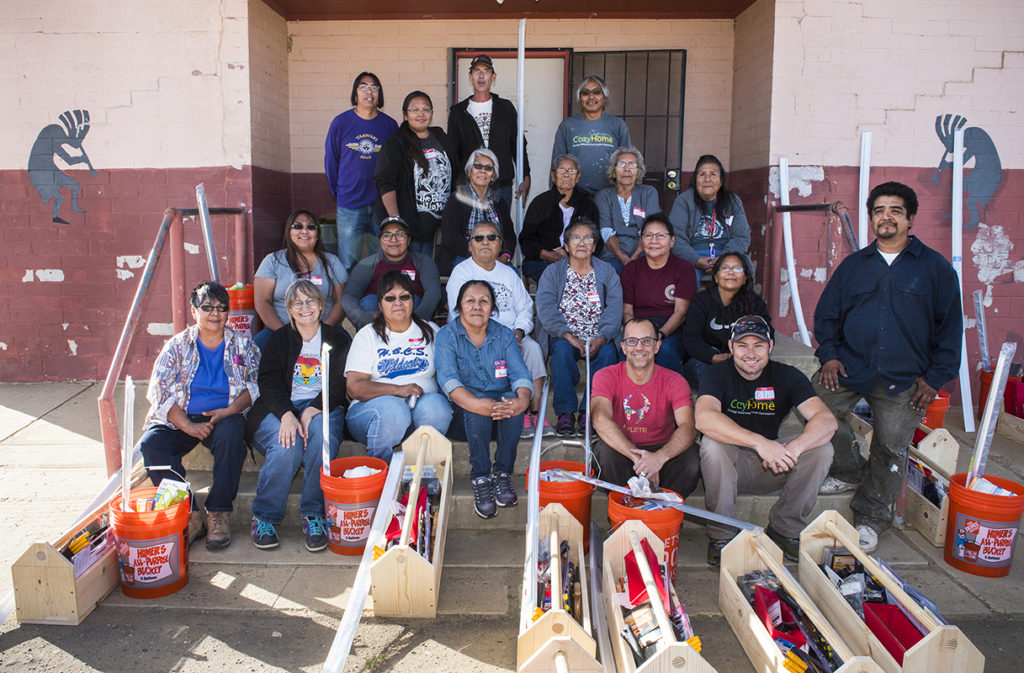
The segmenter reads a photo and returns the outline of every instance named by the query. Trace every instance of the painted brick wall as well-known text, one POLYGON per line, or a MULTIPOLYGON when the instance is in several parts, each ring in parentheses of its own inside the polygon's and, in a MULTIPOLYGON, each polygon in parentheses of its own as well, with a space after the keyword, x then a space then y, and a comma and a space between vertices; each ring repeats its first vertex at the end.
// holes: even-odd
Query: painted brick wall
POLYGON ((252 147, 251 163, 255 166, 287 172, 290 167, 287 34, 286 21, 260 0, 249 0, 249 58, 252 147))
POLYGON ((775 0, 758 0, 735 20, 735 33, 731 139, 730 143, 731 153, 727 169, 736 170, 760 167, 768 165, 771 134, 771 104, 773 69, 775 0))

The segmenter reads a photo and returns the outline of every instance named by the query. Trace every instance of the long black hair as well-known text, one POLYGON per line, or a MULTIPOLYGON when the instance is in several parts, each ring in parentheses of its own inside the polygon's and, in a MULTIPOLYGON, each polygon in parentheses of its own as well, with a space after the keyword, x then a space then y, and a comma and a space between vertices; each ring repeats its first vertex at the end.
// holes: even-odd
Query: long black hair
POLYGON ((753 276, 751 264, 745 255, 735 252, 728 252, 717 257, 710 271, 711 280, 713 288, 717 289, 717 274, 727 258, 738 258, 744 272, 744 282, 737 292, 732 301, 726 308, 726 314, 730 321, 742 316, 750 314, 758 314, 759 308, 758 296, 753 287, 753 276))
POLYGON ((724 215, 732 215, 732 202, 733 194, 728 190, 726 170, 720 160, 714 155, 707 154, 698 158, 691 179, 691 186, 695 203, 698 208, 698 212, 702 212, 704 201, 697 190, 698 171, 703 164, 713 164, 718 167, 721 178, 721 187, 716 195, 714 205, 715 211, 724 215))
MULTIPOLYGON (((426 158, 420 146, 419 138, 410 127, 407 120, 403 119, 402 123, 399 127, 400 138, 402 142, 406 157, 410 162, 418 164, 424 172, 429 171, 429 162, 426 158)), ((407 112, 410 102, 416 98, 425 98, 432 109, 432 101, 429 95, 419 90, 415 90, 409 93, 405 98, 402 105, 403 117, 407 112)))
POLYGON ((306 215, 317 227, 316 231, 317 235, 313 251, 321 263, 327 283, 327 288, 332 288, 334 284, 331 276, 330 267, 325 256, 325 250, 317 217, 310 210, 301 209, 295 211, 286 219, 283 236, 283 247, 287 263, 295 274, 310 274, 315 266, 307 268, 308 263, 291 238, 292 227, 299 216, 306 215))
MULTIPOLYGON (((376 295, 380 309, 384 297, 390 289, 397 286, 412 295, 414 291, 412 282, 406 275, 399 271, 389 271, 382 275, 378 281, 376 288, 376 295)), ((373 320, 371 324, 374 331, 385 344, 389 342, 387 334, 387 327, 382 309, 373 320)), ((433 342, 434 334, 431 325, 413 312, 411 316, 413 321, 420 329, 427 344, 433 342)))

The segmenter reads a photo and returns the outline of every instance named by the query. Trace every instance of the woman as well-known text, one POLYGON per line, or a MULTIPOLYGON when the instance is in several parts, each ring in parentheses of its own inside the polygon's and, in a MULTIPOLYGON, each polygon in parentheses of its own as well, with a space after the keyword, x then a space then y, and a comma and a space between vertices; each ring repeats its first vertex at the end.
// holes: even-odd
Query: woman
POLYGON ((254 288, 255 308, 264 326, 254 339, 261 349, 265 347, 271 332, 289 324, 290 318, 285 299, 286 291, 295 280, 304 279, 309 280, 322 296, 325 306, 324 322, 332 326, 340 325, 344 312, 340 299, 349 275, 337 257, 325 251, 319 228, 314 215, 308 210, 297 210, 286 219, 282 249, 268 255, 262 261, 255 275, 254 288))
POLYGON ((413 282, 400 271, 389 271, 382 276, 376 286, 379 313, 370 324, 359 330, 354 339, 345 370, 348 391, 353 401, 347 415, 349 430, 356 440, 367 445, 367 455, 390 462, 393 447, 401 442, 412 430, 423 425, 434 426, 443 436, 447 432, 452 413, 449 403, 439 391, 435 378, 434 353, 434 337, 437 327, 413 313, 413 282))
MULTIPOLYGON (((193 290, 190 297, 191 311, 196 324, 168 340, 157 357, 147 393, 150 406, 140 447, 151 482, 157 487, 164 478, 183 480, 186 474, 181 458, 201 442, 209 448, 214 457, 212 484, 205 502, 207 535, 206 547, 214 551, 230 545, 229 514, 232 510, 246 453, 244 412, 260 394, 256 383, 261 354, 252 340, 226 327, 229 299, 226 288, 212 282, 204 282, 193 290), (170 466, 170 469, 152 469, 148 466, 170 466)), ((203 520, 194 501, 189 526, 189 542, 202 535, 203 520)))
POLYGON ((376 167, 375 180, 379 196, 376 206, 377 219, 382 222, 386 217, 400 216, 409 224, 412 235, 412 250, 433 257, 434 238, 453 183, 452 157, 456 156, 447 135, 440 127, 431 126, 433 109, 430 97, 422 91, 414 91, 407 95, 403 103, 403 121, 398 130, 383 146, 376 167))
POLYGON ((691 188, 676 198, 669 219, 675 235, 674 254, 690 262, 702 273, 709 271, 718 255, 728 252, 747 254, 750 242, 750 231, 741 200, 726 188, 726 172, 721 162, 714 155, 703 155, 698 160, 693 173, 691 188))
POLYGON ((517 504, 517 496, 511 481, 520 436, 523 428, 522 417, 528 406, 532 391, 529 371, 520 354, 516 336, 507 327, 489 318, 495 309, 495 291, 486 280, 469 280, 460 287, 455 305, 457 317, 439 330, 436 343, 437 382, 454 405, 453 438, 469 442, 472 487, 476 514, 485 519, 496 515, 496 507, 509 507, 517 504), (490 439, 496 430, 497 438, 492 477, 490 439))
POLYGON ((762 316, 770 327, 771 321, 765 301, 754 292, 751 265, 744 254, 728 253, 717 257, 711 269, 711 286, 698 292, 688 310, 683 327, 683 339, 686 352, 690 358, 684 366, 684 373, 693 390, 697 390, 700 377, 707 367, 730 357, 729 342, 732 324, 739 317, 751 314, 762 316))
MULTIPOLYGON (((538 282, 546 266, 567 257, 567 250, 563 234, 573 221, 584 219, 594 223, 598 221, 598 212, 592 201, 577 188, 580 178, 579 160, 573 154, 560 154, 552 161, 551 180, 555 187, 533 199, 524 217, 522 230, 519 236, 523 257, 522 267, 524 275, 538 282)), ((601 240, 597 238, 593 255, 600 255, 603 248, 601 240)))
POLYGON ((469 256, 468 247, 469 234, 477 223, 484 221, 497 222, 501 225, 503 245, 498 260, 508 265, 515 250, 515 233, 509 210, 509 205, 492 190, 492 185, 498 176, 497 156, 488 149, 479 148, 471 154, 465 165, 466 180, 461 183, 445 207, 442 217, 440 250, 438 254, 439 268, 449 274, 452 268, 469 256))
POLYGON ((671 227, 662 214, 647 217, 643 225, 640 238, 644 255, 626 265, 622 272, 623 300, 623 323, 635 317, 650 319, 658 331, 661 346, 655 357, 656 364, 682 374, 682 359, 686 356, 680 331, 690 303, 696 293, 696 274, 690 263, 672 254, 673 238, 671 227))
POLYGON ((533 377, 535 396, 531 403, 531 408, 524 416, 523 437, 532 437, 540 424, 541 432, 546 436, 554 435, 554 430, 546 420, 540 421, 538 412, 546 369, 541 346, 529 336, 533 328, 533 302, 521 279, 513 268, 497 261, 497 256, 502 247, 502 236, 498 229, 498 225, 492 222, 481 222, 475 226, 470 236, 469 249, 471 258, 462 262, 452 271, 447 284, 447 294, 449 310, 449 321, 457 320, 457 297, 463 284, 469 280, 486 280, 492 288, 496 296, 496 320, 513 331, 520 345, 522 355, 533 377))
POLYGON ((373 203, 377 195, 374 177, 376 162, 380 149, 398 128, 396 121, 381 111, 384 104, 384 94, 379 78, 371 72, 362 72, 354 80, 350 99, 352 108, 338 115, 331 123, 325 143, 325 169, 331 190, 337 205, 337 243, 334 251, 347 271, 351 271, 361 255, 364 235, 370 233, 373 216, 373 203))
POLYGON ((575 388, 580 377, 577 361, 586 357, 588 338, 592 377, 594 372, 617 361, 617 348, 614 342, 620 334, 622 317, 622 288, 617 274, 612 266, 593 256, 599 236, 596 224, 581 219, 566 229, 564 250, 569 255, 548 266, 539 282, 536 297, 539 332, 549 337, 550 365, 554 396, 554 410, 557 417, 555 432, 562 436, 585 433, 587 418, 586 400, 577 401, 575 388), (574 414, 578 408, 579 412, 578 425, 574 414))
POLYGON ((270 336, 263 355, 259 372, 260 399, 249 415, 248 425, 254 448, 267 458, 259 473, 256 496, 252 504, 252 541, 257 548, 270 549, 280 545, 276 528, 283 520, 291 484, 300 466, 303 470, 303 482, 299 508, 303 521, 306 549, 312 553, 327 548, 327 523, 324 517, 324 499, 320 484, 323 444, 323 405, 322 390, 326 380, 331 408, 327 410, 330 429, 329 448, 331 460, 336 456, 344 425, 346 391, 343 370, 349 347, 348 335, 340 329, 323 323, 324 301, 319 289, 308 280, 298 280, 289 286, 285 295, 291 322, 270 336), (320 350, 324 343, 330 345, 330 367, 324 378, 320 350))
POLYGON ((619 271, 627 264, 641 255, 642 249, 639 239, 639 232, 646 218, 661 211, 657 191, 651 186, 641 184, 646 171, 644 158, 637 148, 630 146, 617 148, 612 154, 607 169, 607 177, 613 186, 600 190, 594 199, 599 215, 601 233, 607 249, 604 255, 619 271))

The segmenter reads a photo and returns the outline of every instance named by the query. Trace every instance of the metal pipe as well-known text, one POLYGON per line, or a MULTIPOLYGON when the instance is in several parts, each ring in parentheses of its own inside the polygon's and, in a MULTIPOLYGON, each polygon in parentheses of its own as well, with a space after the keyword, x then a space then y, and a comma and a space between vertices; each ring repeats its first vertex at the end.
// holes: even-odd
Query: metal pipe
POLYGON ((976 435, 975 449, 970 464, 965 487, 969 487, 973 477, 985 474, 988 453, 995 432, 998 415, 998 409, 1003 403, 1004 394, 1010 366, 1017 347, 1016 342, 1004 342, 1002 346, 995 368, 980 426, 976 435))
POLYGON ((325 385, 330 378, 330 361, 332 346, 325 341, 322 345, 321 352, 321 385, 322 411, 321 415, 322 427, 322 472, 329 477, 331 476, 330 453, 330 416, 331 410, 329 393, 330 385, 325 385))
POLYGON ((585 343, 586 373, 585 396, 585 406, 587 415, 584 432, 584 448, 585 462, 584 460, 585 473, 589 473, 591 466, 592 455, 591 434, 591 366, 590 345, 591 339, 588 338, 585 343))
POLYGON ((248 242, 249 238, 246 231, 246 219, 244 213, 235 214, 234 221, 234 260, 235 282, 239 282, 246 283, 248 276, 246 265, 248 242))
MULTIPOLYGON (((810 337, 805 322, 799 292, 793 247, 793 241, 791 227, 791 215, 787 212, 783 212, 783 231, 787 270, 793 308, 801 340, 807 346, 811 345, 810 337)), ((783 206, 789 206, 788 158, 784 156, 779 156, 779 174, 780 198, 783 206)))
POLYGON ((220 278, 218 266, 216 258, 216 252, 212 234, 212 226, 210 220, 210 213, 206 199, 204 183, 201 183, 195 187, 196 193, 198 212, 203 236, 210 275, 210 280, 220 284, 220 278))
POLYGON ((603 576, 603 545, 600 531, 591 520, 589 533, 590 537, 589 563, 590 581, 590 606, 602 667, 606 673, 611 673, 615 671, 614 658, 609 640, 608 630, 602 626, 606 624, 605 615, 603 576))
MULTIPOLYGON (((525 42, 526 18, 519 20, 517 60, 517 112, 518 116, 517 125, 516 150, 516 177, 513 186, 513 195, 516 216, 514 227, 517 239, 522 230, 523 214, 522 199, 516 198, 515 194, 519 186, 523 183, 525 116, 525 42)), ((521 246, 515 246, 515 257, 513 261, 518 265, 521 261, 521 246)))
MULTIPOLYGON (((529 627, 531 614, 537 603, 537 559, 539 551, 538 533, 539 505, 539 467, 543 432, 536 432, 533 439, 528 470, 527 489, 527 521, 525 547, 524 578, 521 599, 521 618, 520 633, 529 627)), ((546 413, 550 381, 550 377, 545 378, 538 419, 546 418, 546 413)), ((552 550, 553 555, 558 550, 552 550)))
POLYGON ((151 282, 172 221, 176 215, 176 210, 168 208, 165 213, 142 274, 120 336, 98 400, 98 406, 107 473, 109 477, 121 467, 120 442, 116 413, 113 403, 113 393, 139 320, 142 302, 151 282))
POLYGON ((870 175, 871 131, 862 131, 861 138, 859 183, 858 226, 858 240, 860 249, 866 247, 867 243, 869 217, 867 211, 866 201, 870 191, 870 175))
POLYGON ((175 211, 170 230, 170 237, 171 299, 173 333, 176 334, 184 331, 187 322, 185 306, 185 273, 183 227, 183 219, 180 211, 175 211))
MULTIPOLYGON (((964 312, 963 295, 963 179, 964 132, 962 128, 958 128, 954 134, 952 188, 952 212, 951 216, 952 228, 951 254, 952 263, 958 277, 959 295, 961 306, 961 316, 964 312)), ((961 408, 965 432, 975 432, 973 405, 971 387, 971 373, 969 368, 966 343, 966 332, 961 329, 961 354, 959 370, 959 384, 961 396, 961 408)))

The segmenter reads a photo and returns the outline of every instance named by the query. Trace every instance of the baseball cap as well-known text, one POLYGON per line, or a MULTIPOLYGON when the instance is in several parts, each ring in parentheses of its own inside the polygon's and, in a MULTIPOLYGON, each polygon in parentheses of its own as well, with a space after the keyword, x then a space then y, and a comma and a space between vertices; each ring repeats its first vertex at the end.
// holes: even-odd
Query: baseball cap
POLYGON ((403 227, 407 234, 410 232, 410 228, 403 218, 396 216, 389 216, 382 221, 379 226, 379 231, 383 231, 385 226, 391 224, 397 224, 403 227))
POLYGON ((771 333, 771 329, 765 319, 761 316, 748 314, 737 319, 732 325, 730 340, 735 341, 745 336, 752 335, 757 337, 767 342, 771 342, 772 338, 771 333))
POLYGON ((484 54, 480 54, 473 58, 468 69, 472 70, 476 65, 480 64, 484 64, 493 71, 494 69, 493 62, 490 56, 484 54))

